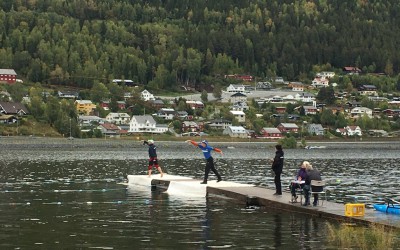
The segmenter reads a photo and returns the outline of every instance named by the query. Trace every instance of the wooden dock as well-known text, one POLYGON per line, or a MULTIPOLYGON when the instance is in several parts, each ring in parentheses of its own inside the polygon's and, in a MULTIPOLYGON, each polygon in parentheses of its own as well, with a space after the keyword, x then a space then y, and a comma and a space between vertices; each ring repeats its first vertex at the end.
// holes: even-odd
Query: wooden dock
POLYGON ((321 218, 332 219, 348 223, 374 224, 378 224, 396 228, 400 228, 400 215, 382 213, 371 208, 366 208, 364 216, 345 216, 345 205, 329 201, 325 201, 317 206, 303 206, 299 203, 290 203, 291 193, 285 192, 280 196, 274 196, 275 190, 259 187, 252 185, 222 181, 218 183, 215 181, 209 181, 207 185, 200 184, 201 180, 177 176, 165 175, 162 179, 159 175, 154 176, 150 178, 146 176, 136 176, 128 175, 128 183, 149 186, 149 188, 166 190, 171 195, 201 196, 212 195, 221 195, 232 199, 237 202, 247 206, 257 206, 274 209, 284 210, 290 212, 302 213, 307 214, 321 218))

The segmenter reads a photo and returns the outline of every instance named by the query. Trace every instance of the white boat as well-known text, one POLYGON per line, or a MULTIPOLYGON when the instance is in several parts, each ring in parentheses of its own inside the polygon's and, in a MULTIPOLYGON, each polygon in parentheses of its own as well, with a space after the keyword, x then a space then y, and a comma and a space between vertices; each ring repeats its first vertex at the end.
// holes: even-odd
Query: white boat
POLYGON ((327 147, 325 146, 305 146, 305 149, 324 149, 327 147))

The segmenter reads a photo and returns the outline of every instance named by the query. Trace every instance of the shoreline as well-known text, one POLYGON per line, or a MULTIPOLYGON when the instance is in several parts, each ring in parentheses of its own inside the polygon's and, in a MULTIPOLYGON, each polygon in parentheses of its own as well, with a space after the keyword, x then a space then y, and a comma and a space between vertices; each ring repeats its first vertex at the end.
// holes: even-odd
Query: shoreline
MULTIPOLYGON (((76 138, 72 139, 56 137, 42 137, 8 136, 2 136, 0 139, 0 144, 4 150, 8 149, 19 148, 26 146, 33 150, 43 148, 83 148, 90 147, 101 148, 105 147, 114 148, 121 148, 125 147, 138 148, 143 146, 140 137, 122 138, 109 138, 105 139, 96 138, 82 139, 76 138)), ((352 145, 359 145, 365 148, 383 149, 400 148, 400 140, 364 140, 360 141, 348 140, 310 140, 305 142, 309 146, 314 146, 323 145, 327 148, 315 149, 306 149, 309 150, 329 150, 341 148, 352 148, 352 145)), ((206 139, 217 147, 228 148, 252 147, 257 148, 268 147, 273 147, 277 144, 277 140, 268 140, 268 141, 260 139, 242 140, 220 140, 220 138, 207 137, 206 139)), ((167 140, 167 138, 154 138, 155 142, 160 146, 174 144, 177 146, 182 145, 187 145, 184 141, 189 139, 199 141, 206 138, 196 137, 185 137, 173 138, 176 140, 167 140)), ((295 149, 304 149, 303 147, 299 146, 295 149)), ((299 140, 297 145, 300 145, 299 140)))

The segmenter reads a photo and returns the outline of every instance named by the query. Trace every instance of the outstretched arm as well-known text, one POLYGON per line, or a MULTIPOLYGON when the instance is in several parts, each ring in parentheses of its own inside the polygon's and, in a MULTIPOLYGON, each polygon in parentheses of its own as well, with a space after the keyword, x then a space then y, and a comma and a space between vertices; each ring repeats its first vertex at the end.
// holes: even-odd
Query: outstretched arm
POLYGON ((184 142, 189 143, 190 143, 195 146, 198 146, 198 143, 192 140, 187 140, 184 142))
POLYGON ((223 154, 222 150, 218 148, 216 148, 212 149, 216 152, 221 154, 222 156, 223 154))

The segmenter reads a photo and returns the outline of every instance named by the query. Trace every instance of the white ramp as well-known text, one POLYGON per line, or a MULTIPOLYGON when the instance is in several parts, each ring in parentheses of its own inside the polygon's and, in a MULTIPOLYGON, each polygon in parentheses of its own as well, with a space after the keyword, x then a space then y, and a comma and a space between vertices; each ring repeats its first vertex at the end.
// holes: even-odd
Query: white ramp
POLYGON ((147 175, 128 175, 128 184, 135 185, 146 186, 150 187, 153 179, 164 181, 169 181, 168 188, 166 192, 171 195, 191 197, 205 197, 207 192, 207 186, 216 187, 247 187, 255 185, 237 183, 233 182, 225 181, 218 182, 214 180, 212 181, 208 181, 208 184, 200 184, 201 180, 197 180, 192 178, 166 174, 162 177, 158 174, 156 175, 152 175, 152 177, 148 177, 147 175))
POLYGON ((200 180, 195 180, 193 179, 189 181, 184 180, 180 181, 171 181, 168 188, 166 192, 169 194, 174 195, 194 197, 205 197, 207 192, 207 186, 216 187, 238 187, 253 186, 255 185, 236 183, 235 182, 223 181, 219 182, 215 181, 210 181, 209 180, 207 184, 200 184, 200 180))
POLYGON ((145 186, 151 186, 151 183, 152 179, 163 180, 167 181, 176 180, 192 180, 192 178, 179 176, 174 175, 164 174, 162 178, 160 175, 161 174, 155 174, 150 177, 147 175, 129 175, 127 176, 128 180, 128 184, 138 185, 145 186))

